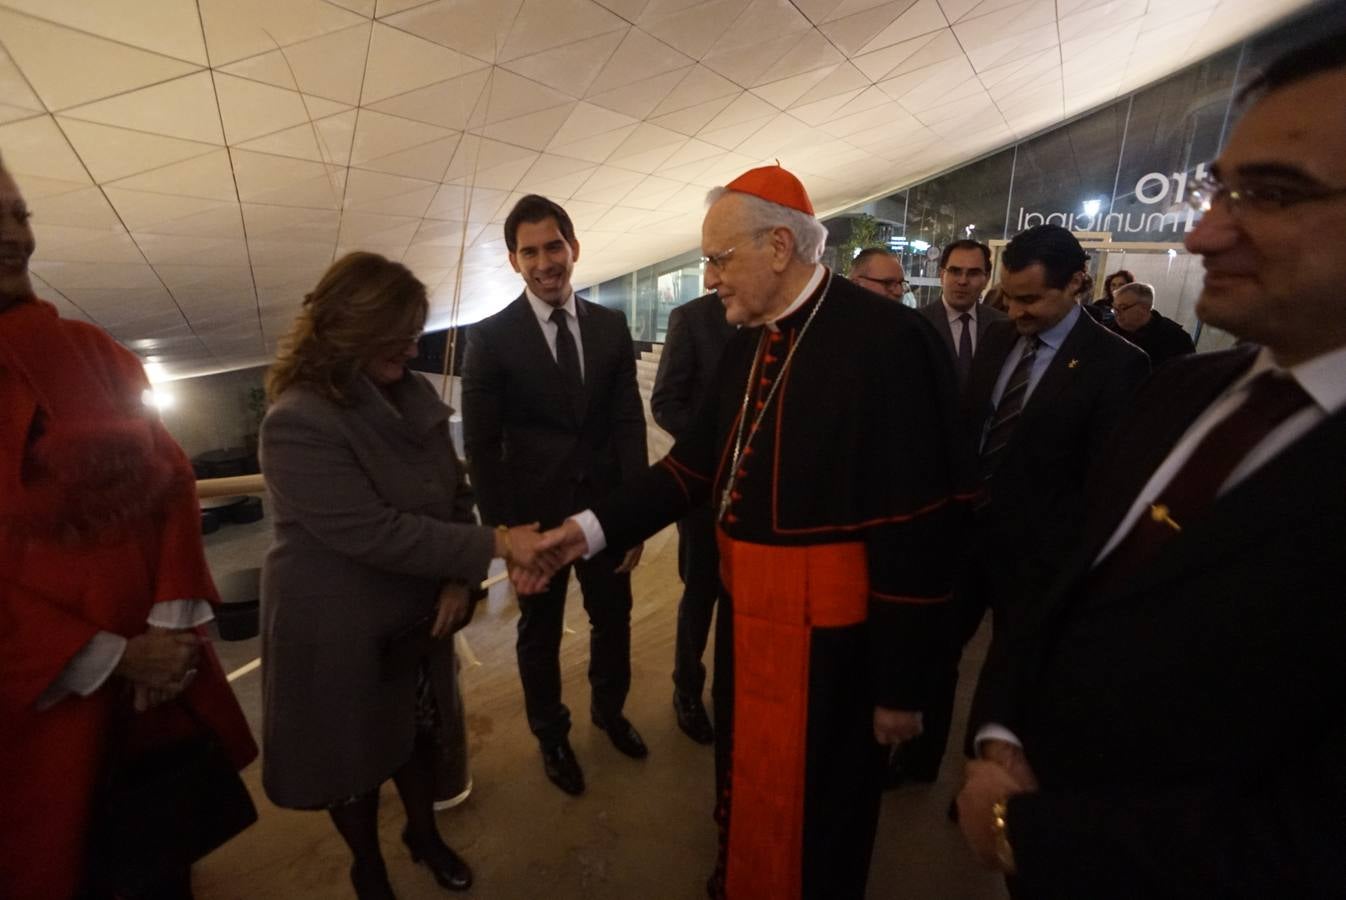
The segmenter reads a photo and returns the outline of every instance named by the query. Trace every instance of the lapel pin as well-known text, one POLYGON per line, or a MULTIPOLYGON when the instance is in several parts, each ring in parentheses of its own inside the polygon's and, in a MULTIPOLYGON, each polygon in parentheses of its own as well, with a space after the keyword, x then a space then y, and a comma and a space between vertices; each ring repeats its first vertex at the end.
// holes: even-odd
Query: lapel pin
POLYGON ((1080 362, 1078 358, 1072 358, 1068 363, 1068 369, 1075 369, 1080 366, 1080 362))

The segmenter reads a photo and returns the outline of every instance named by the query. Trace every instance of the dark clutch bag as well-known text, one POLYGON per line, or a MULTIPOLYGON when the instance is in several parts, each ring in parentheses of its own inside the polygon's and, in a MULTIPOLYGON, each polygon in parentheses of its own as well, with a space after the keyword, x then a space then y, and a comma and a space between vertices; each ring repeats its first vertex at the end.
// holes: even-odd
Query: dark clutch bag
POLYGON ((96 891, 137 893, 185 869, 257 821, 257 812, 245 784, 213 734, 208 732, 148 751, 132 759, 119 759, 114 753, 102 788, 96 799, 89 846, 89 881, 96 891))
POLYGON ((400 630, 385 640, 380 653, 380 666, 381 678, 385 681, 396 680, 414 672, 421 659, 429 655, 434 648, 436 641, 431 634, 434 619, 434 615, 429 615, 400 630))

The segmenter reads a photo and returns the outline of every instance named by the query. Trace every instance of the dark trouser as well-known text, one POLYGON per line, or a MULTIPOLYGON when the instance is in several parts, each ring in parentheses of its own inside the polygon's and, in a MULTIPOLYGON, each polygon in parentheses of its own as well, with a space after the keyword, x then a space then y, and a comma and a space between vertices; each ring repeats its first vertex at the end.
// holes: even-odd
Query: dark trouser
POLYGON ((108 893, 95 889, 89 889, 77 895, 77 900, 193 900, 190 867, 184 867, 180 870, 165 876, 160 880, 137 891, 108 893))
POLYGON ((678 554, 679 572, 684 588, 678 611, 673 679, 677 692, 688 697, 700 697, 704 686, 706 669, 702 661, 717 600, 722 594, 714 512, 708 506, 694 510, 677 523, 679 535, 678 554))
MULTIPOLYGON (((629 574, 615 573, 623 554, 604 552, 589 560, 579 560, 574 564, 591 628, 590 661, 588 672, 591 689, 591 709, 596 716, 609 720, 621 715, 630 682, 630 615, 632 603, 629 574)), ((564 739, 570 730, 570 710, 562 703, 559 651, 563 628, 565 600, 571 566, 556 573, 543 594, 521 597, 516 648, 529 727, 542 744, 549 745, 564 739)))
MULTIPOLYGON (((986 724, 996 705, 993 698, 1003 696, 1003 684, 994 683, 994 679, 1004 677, 1017 642, 1016 629, 1033 618, 1035 608, 1047 598, 1058 573, 1059 560, 1065 557, 1065 552, 1020 548, 1015 551, 987 549, 982 555, 986 561, 980 568, 982 580, 980 585, 992 614, 992 635, 973 698, 965 749, 970 757, 975 754, 975 730, 978 724, 986 724)), ((981 545, 986 548, 1007 548, 1012 546, 989 528, 981 545)))
POLYGON ((802 897, 806 900, 863 900, 880 808, 882 773, 886 751, 873 737, 873 705, 869 688, 871 683, 865 625, 836 628, 814 628, 811 638, 803 847, 802 897))
POLYGON ((955 649, 950 655, 948 668, 933 675, 930 705, 923 711, 923 731, 919 737, 902 745, 900 755, 902 771, 912 777, 934 780, 938 773, 946 748, 951 729, 962 651, 976 633, 987 610, 987 596, 984 584, 984 572, 978 567, 971 564, 953 595, 952 626, 949 637, 955 649))

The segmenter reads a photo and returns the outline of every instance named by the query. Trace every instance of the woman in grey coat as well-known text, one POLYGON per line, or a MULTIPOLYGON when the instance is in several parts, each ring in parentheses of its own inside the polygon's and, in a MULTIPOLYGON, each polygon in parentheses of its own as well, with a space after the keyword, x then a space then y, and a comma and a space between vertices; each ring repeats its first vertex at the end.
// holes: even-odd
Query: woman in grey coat
POLYGON ((271 800, 281 807, 327 810, 353 853, 352 881, 360 898, 391 898, 377 835, 378 787, 392 777, 408 814, 403 838, 414 860, 424 862, 442 887, 463 891, 471 885, 471 869, 440 839, 433 814, 435 757, 456 692, 456 665, 450 635, 471 617, 471 598, 494 556, 517 565, 535 537, 531 528, 494 531, 477 524, 462 469, 449 440, 447 409, 425 378, 407 370, 428 311, 425 287, 403 266, 371 253, 352 253, 335 262, 309 295, 268 377, 270 408, 261 430, 262 465, 273 500, 275 537, 263 568, 264 787, 271 800))

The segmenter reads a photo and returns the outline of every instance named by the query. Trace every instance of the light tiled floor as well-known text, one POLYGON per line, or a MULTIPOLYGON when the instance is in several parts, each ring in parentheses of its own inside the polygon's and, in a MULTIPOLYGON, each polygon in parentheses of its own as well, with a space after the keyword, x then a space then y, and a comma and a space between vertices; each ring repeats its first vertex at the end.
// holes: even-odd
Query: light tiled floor
MULTIPOLYGON (((626 710, 652 749, 643 763, 624 758, 587 722, 587 630, 577 596, 572 593, 562 657, 565 696, 577 720, 571 737, 590 786, 583 797, 569 798, 545 781, 535 744, 526 727, 513 650, 515 609, 506 596, 494 596, 464 633, 477 664, 465 666, 464 687, 469 714, 474 792, 465 805, 439 815, 442 833, 472 863, 478 880, 471 895, 493 898, 598 898, 608 900, 695 900, 704 896, 704 883, 714 851, 715 835, 711 821, 712 763, 710 750, 693 744, 677 730, 670 704, 675 613, 681 587, 676 575, 676 538, 671 528, 652 539, 635 577, 636 606, 632 622, 633 686, 626 710)), ((244 772, 260 808, 260 823, 196 866, 196 893, 201 900, 350 897, 347 853, 324 814, 276 809, 260 790, 260 763, 244 772)), ((943 814, 962 767, 951 752, 938 784, 886 794, 870 881, 869 897, 920 900, 999 900, 1006 895, 997 878, 979 870, 943 814)), ((398 840, 403 815, 394 792, 387 786, 381 814, 385 852, 393 885, 403 900, 444 896, 427 871, 412 864, 398 840)), ((208 556, 217 574, 260 564, 270 534, 267 520, 254 525, 228 527, 206 538, 208 556)), ((256 732, 260 724, 260 677, 253 671, 233 683, 256 732)), ((257 656, 257 641, 217 644, 227 671, 233 671, 257 656)), ((964 664, 966 683, 980 662, 985 636, 980 634, 964 664)), ((959 716, 965 712, 970 683, 961 685, 959 716)))

